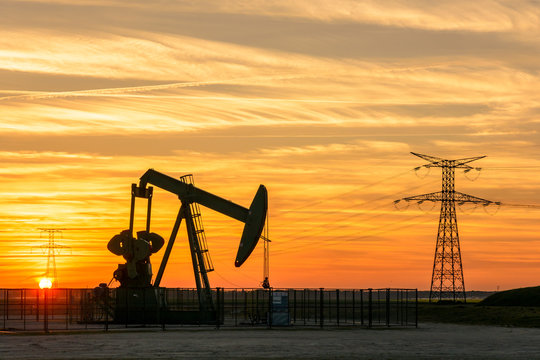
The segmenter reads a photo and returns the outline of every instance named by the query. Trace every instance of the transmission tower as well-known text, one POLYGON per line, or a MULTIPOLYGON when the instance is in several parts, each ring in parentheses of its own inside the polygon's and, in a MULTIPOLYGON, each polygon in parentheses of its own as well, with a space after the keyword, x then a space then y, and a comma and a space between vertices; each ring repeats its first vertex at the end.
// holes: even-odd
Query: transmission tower
POLYGON ((53 287, 58 287, 58 280, 57 276, 56 263, 55 259, 56 253, 59 253, 60 249, 68 249, 71 247, 60 245, 55 243, 55 233, 62 233, 62 230, 66 229, 54 228, 38 228, 43 232, 48 232, 48 241, 49 242, 38 247, 47 253, 47 266, 46 268, 45 277, 51 280, 53 287), (52 277, 51 274, 51 268, 52 270, 52 277))
MULTIPOLYGON (((463 169, 466 173, 474 169, 467 164, 486 157, 482 156, 452 160, 442 159, 437 157, 412 152, 412 154, 430 162, 422 167, 428 168, 437 167, 442 168, 442 191, 408 197, 394 201, 397 203, 402 200, 407 201, 415 201, 420 204, 426 201, 435 202, 441 202, 441 206, 437 239, 433 267, 429 301, 436 299, 466 302, 466 298, 459 239, 455 204, 461 205, 467 203, 486 206, 499 203, 455 191, 455 169, 463 169)), ((481 168, 473 168, 479 171, 481 168)))

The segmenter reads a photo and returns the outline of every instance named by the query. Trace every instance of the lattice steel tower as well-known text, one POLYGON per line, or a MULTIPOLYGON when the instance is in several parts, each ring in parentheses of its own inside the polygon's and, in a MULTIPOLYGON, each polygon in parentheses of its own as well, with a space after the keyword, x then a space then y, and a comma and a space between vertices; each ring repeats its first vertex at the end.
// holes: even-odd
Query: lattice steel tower
POLYGON ((52 287, 57 288, 58 286, 58 281, 56 263, 55 254, 62 249, 70 249, 70 247, 62 245, 55 243, 55 239, 54 234, 59 233, 66 229, 52 228, 38 228, 43 232, 48 232, 48 243, 38 247, 47 253, 47 265, 45 275, 45 277, 50 279, 52 283, 52 287))
MULTIPOLYGON (((492 204, 500 204, 491 201, 455 191, 455 168, 462 169, 467 173, 474 168, 467 164, 485 157, 481 156, 454 160, 443 159, 436 157, 412 152, 412 154, 428 161, 423 167, 430 168, 439 166, 442 170, 442 191, 408 197, 395 201, 416 201, 420 204, 426 201, 441 202, 441 206, 437 239, 434 259, 429 302, 434 299, 441 300, 466 301, 466 297, 460 248, 455 204, 473 203, 485 206, 492 204)), ((418 166, 415 170, 422 168, 418 166)))

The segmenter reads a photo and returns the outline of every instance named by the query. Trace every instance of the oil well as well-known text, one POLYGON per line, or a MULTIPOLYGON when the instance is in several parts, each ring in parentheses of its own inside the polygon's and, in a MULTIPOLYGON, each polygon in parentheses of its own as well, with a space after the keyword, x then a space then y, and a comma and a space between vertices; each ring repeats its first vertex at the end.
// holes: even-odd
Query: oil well
MULTIPOLYGON (((418 290, 405 288, 355 289, 296 288, 278 289, 270 287, 269 276, 268 194, 265 185, 260 185, 248 208, 196 187, 192 174, 174 178, 149 168, 142 176, 138 184, 132 184, 129 228, 112 237, 107 245, 108 250, 123 260, 113 272, 113 279, 119 282, 119 287, 111 288, 105 283, 94 289, 70 289, 66 288, 36 289, 0 289, 0 321, 5 329, 32 330, 43 323, 45 329, 54 322, 54 327, 60 329, 88 329, 92 326, 108 328, 109 323, 118 326, 157 324, 188 324, 226 326, 263 325, 304 326, 418 326, 418 290), (248 259, 261 238, 264 248, 263 277, 261 288, 211 288, 207 273, 215 270, 208 250, 200 205, 244 223, 234 264, 238 268, 248 259), (196 289, 165 288, 160 286, 174 243, 181 228, 186 228, 196 289), (150 230, 154 187, 176 195, 181 202, 168 240, 150 230), (143 231, 134 231, 136 198, 146 200, 146 225, 143 231), (152 269, 152 255, 162 251, 163 255, 155 277, 152 269)), ((463 170, 465 174, 475 169, 469 164, 485 157, 481 156, 458 159, 445 159, 429 155, 412 153, 428 162, 416 168, 441 168, 442 191, 406 197, 393 201, 406 203, 441 202, 441 206, 429 296, 430 301, 466 301, 456 207, 467 203, 486 208, 500 203, 455 191, 455 169, 463 170)), ((59 229, 42 229, 49 232, 49 244, 41 246, 48 250, 48 273, 51 263, 54 272, 54 250, 59 247, 54 241, 54 233, 59 229)), ((540 205, 503 204, 508 206, 536 208, 540 205)))
POLYGON ((108 250, 122 260, 113 271, 113 280, 92 289, 60 288, 28 289, 0 289, 0 329, 37 330, 41 327, 45 330, 96 329, 113 327, 158 325, 162 328, 187 325, 234 326, 310 326, 314 327, 339 326, 400 326, 417 326, 418 289, 393 288, 365 289, 309 288, 272 288, 269 279, 268 195, 265 185, 259 186, 248 208, 196 187, 192 174, 174 178, 149 168, 140 178, 138 183, 131 184, 131 202, 128 228, 113 236, 107 244, 108 250), (207 274, 214 269, 208 249, 200 205, 244 223, 234 264, 238 268, 248 259, 261 238, 264 247, 263 278, 259 288, 212 288, 207 274), (180 228, 186 231, 196 289, 162 287, 161 282, 180 228), (155 187, 179 197, 180 205, 168 240, 151 230, 153 197, 155 187), (152 270, 152 255, 162 251, 163 255, 156 274, 152 270), (146 209, 135 212, 136 199, 142 199, 146 209), (134 230, 134 223, 145 223, 142 230, 134 230), (119 283, 118 287, 109 287, 114 279, 119 283), (135 222, 135 213, 143 218, 135 222))
POLYGON ((214 270, 207 246, 199 204, 244 223, 244 228, 241 236, 234 265, 239 268, 248 258, 256 246, 262 234, 267 214, 268 202, 267 191, 264 185, 260 185, 249 208, 244 207, 194 186, 193 175, 186 175, 176 179, 150 168, 140 179, 139 185, 132 183, 129 228, 112 237, 107 246, 109 251, 125 260, 114 272, 113 276, 120 284, 114 299, 109 298, 107 285, 102 283, 98 289, 103 296, 96 296, 96 300, 112 315, 114 322, 123 323, 131 322, 136 323, 216 323, 217 314, 208 277, 208 273, 214 270), (175 310, 170 308, 160 289, 160 283, 166 268, 170 254, 181 226, 182 220, 184 220, 190 250, 199 307, 197 310, 175 310), (151 213, 153 193, 153 186, 177 195, 181 204, 171 233, 166 245, 161 264, 153 282, 152 277, 151 255, 158 252, 166 243, 163 237, 151 231, 151 213), (146 229, 134 234, 135 198, 147 199, 146 229))

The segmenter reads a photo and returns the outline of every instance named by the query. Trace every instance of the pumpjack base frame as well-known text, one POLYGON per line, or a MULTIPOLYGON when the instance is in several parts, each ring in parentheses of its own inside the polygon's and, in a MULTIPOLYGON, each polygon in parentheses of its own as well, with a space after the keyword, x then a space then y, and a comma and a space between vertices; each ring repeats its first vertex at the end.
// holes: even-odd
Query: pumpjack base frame
POLYGON ((122 324, 184 324, 188 325, 207 324, 207 325, 218 324, 218 315, 216 311, 188 310, 171 310, 167 304, 163 304, 159 299, 158 289, 152 288, 135 289, 123 288, 118 288, 116 291, 116 298, 113 311, 113 323, 122 324))

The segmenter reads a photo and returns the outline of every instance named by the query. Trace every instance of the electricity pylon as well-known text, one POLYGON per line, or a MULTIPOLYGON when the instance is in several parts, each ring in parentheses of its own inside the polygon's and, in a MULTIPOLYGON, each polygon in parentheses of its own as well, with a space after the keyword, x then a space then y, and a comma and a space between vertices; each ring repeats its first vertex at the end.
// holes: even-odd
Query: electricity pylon
MULTIPOLYGON (((486 156, 482 156, 453 160, 449 160, 427 155, 411 152, 412 154, 430 162, 422 166, 427 168, 438 167, 442 169, 442 191, 407 197, 394 202, 396 203, 402 200, 407 201, 415 201, 420 204, 426 201, 441 202, 441 208, 433 268, 429 301, 436 299, 441 300, 466 301, 466 297, 460 248, 455 203, 459 205, 466 203, 480 204, 486 206, 499 203, 455 191, 455 168, 462 169, 467 172, 473 169, 468 163, 484 158, 486 156)), ((415 170, 422 168, 418 166, 415 170)))
POLYGON ((42 245, 38 247, 47 252, 47 266, 46 270, 45 277, 51 280, 53 287, 58 288, 58 281, 57 274, 55 257, 56 253, 60 251, 60 249, 68 249, 68 246, 60 245, 55 243, 54 234, 56 233, 60 233, 65 229, 53 228, 39 228, 43 232, 48 232, 49 238, 48 243, 42 245), (52 268, 52 277, 51 274, 51 266, 52 268))

